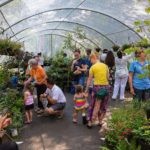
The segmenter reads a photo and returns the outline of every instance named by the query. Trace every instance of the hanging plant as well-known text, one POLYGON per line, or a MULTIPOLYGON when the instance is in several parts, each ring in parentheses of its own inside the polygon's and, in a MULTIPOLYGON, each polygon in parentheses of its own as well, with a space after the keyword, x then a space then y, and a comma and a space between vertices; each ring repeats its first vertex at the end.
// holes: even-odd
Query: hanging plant
POLYGON ((16 56, 20 54, 21 53, 21 49, 22 45, 20 43, 12 41, 8 39, 0 39, 0 55, 1 55, 16 56))
POLYGON ((112 48, 114 52, 117 52, 119 50, 120 46, 116 45, 115 44, 112 48))

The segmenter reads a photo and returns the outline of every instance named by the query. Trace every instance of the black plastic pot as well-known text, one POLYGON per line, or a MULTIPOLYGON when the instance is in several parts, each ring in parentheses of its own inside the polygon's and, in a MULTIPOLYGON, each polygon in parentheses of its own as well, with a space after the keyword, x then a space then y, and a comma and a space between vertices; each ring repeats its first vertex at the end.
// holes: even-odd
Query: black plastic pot
POLYGON ((150 119, 150 109, 145 109, 145 114, 146 112, 147 119, 150 119))
POLYGON ((140 145, 141 146, 141 150, 150 150, 150 144, 146 142, 142 139, 138 139, 137 141, 139 146, 140 145))

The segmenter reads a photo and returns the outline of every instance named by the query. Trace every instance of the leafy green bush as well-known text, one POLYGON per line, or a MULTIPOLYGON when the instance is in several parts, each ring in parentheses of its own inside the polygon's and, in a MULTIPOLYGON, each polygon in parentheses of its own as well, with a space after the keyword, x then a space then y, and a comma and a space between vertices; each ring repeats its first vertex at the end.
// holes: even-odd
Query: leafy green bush
POLYGON ((108 145, 116 150, 118 146, 119 148, 121 145, 126 143, 127 144, 125 141, 126 140, 130 137, 134 136, 133 135, 132 131, 137 129, 145 124, 147 120, 146 121, 144 110, 142 109, 136 109, 131 106, 127 106, 124 108, 120 108, 112 111, 112 118, 109 120, 108 125, 110 129, 106 134, 106 140, 108 145))
POLYGON ((2 110, 7 109, 7 111, 10 115, 12 119, 12 125, 10 126, 17 128, 22 126, 23 124, 23 101, 18 91, 17 91, 13 89, 8 89, 5 92, 1 93, 0 94, 1 94, 0 101, 0 111, 4 111, 2 110))
POLYGON ((54 56, 51 60, 51 65, 49 69, 47 71, 48 76, 52 78, 56 83, 57 84, 62 87, 63 87, 65 83, 65 86, 69 86, 69 84, 71 76, 71 60, 72 60, 71 58, 63 57, 63 52, 61 51, 62 52, 58 52, 55 57, 54 56))

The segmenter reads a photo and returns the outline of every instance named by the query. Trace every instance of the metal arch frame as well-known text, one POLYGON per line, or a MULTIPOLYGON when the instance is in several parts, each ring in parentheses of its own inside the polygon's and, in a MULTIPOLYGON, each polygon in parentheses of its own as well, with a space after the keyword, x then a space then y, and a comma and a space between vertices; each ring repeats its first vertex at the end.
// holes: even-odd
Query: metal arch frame
MULTIPOLYGON (((36 32, 32 32, 36 34, 37 33, 43 32, 46 31, 50 31, 51 30, 52 31, 57 30, 55 31, 59 30, 57 31, 61 30, 59 31, 64 31, 72 33, 77 33, 74 31, 63 29, 44 29, 46 30, 41 30, 36 32)), ((85 39, 86 39, 91 42, 91 43, 97 47, 99 47, 97 44, 90 39, 86 37, 85 39)), ((25 38, 31 35, 31 34, 27 35, 22 37, 23 38, 25 38)), ((10 38, 14 37, 14 35, 11 37, 10 38)), ((18 38, 18 40, 19 40, 19 39, 18 38)))
MULTIPOLYGON (((57 34, 40 34, 43 35, 54 35, 66 38, 68 37, 63 35, 57 34)), ((75 42, 78 43, 78 44, 86 49, 86 47, 74 39, 71 39, 75 42)), ((19 39, 16 41, 19 41, 23 39, 23 38, 19 39)), ((24 40, 22 42, 26 41, 28 40, 24 40)), ((32 37, 32 36, 31 35, 31 37, 32 37)))
POLYGON ((7 0, 7 1, 1 4, 0 3, 0 7, 4 6, 9 3, 13 1, 14 0, 7 0))
POLYGON ((81 26, 83 26, 84 27, 92 30, 99 34, 110 42, 115 45, 114 41, 113 41, 103 34, 95 29, 92 28, 86 25, 85 25, 78 23, 70 21, 50 21, 48 22, 43 22, 32 26, 27 28, 20 31, 19 30, 20 33, 30 28, 32 28, 36 26, 38 26, 43 24, 54 23, 59 23, 59 22, 63 23, 61 22, 66 23, 75 24, 81 26))
MULTIPOLYGON (((10 27, 12 27, 21 22, 28 19, 41 14, 52 11, 66 10, 70 9, 68 10, 82 10, 89 11, 93 13, 97 13, 108 17, 109 18, 110 18, 118 22, 124 26, 126 27, 133 32, 140 38, 142 38, 142 36, 141 36, 133 29, 124 23, 117 19, 107 14, 93 10, 89 9, 84 9, 86 8, 82 9, 84 8, 60 8, 58 9, 54 9, 43 11, 39 13, 32 15, 20 20, 17 22, 11 25, 10 27)), ((4 32, 9 29, 10 28, 6 28, 4 31, 4 32)))

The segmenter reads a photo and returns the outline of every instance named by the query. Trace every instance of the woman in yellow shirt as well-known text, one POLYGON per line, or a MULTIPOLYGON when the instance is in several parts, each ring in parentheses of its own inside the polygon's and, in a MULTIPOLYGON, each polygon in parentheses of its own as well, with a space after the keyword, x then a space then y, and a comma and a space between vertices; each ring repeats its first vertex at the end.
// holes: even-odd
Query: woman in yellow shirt
POLYGON ((91 63, 94 65, 90 68, 89 75, 87 82, 86 91, 87 93, 89 86, 92 81, 94 81, 94 86, 92 92, 92 93, 89 110, 88 121, 88 127, 91 128, 93 120, 94 122, 98 115, 100 125, 101 123, 101 122, 106 112, 107 105, 109 97, 109 80, 108 82, 109 76, 109 71, 108 66, 103 63, 101 63, 98 59, 96 55, 92 54, 90 57, 91 63))

